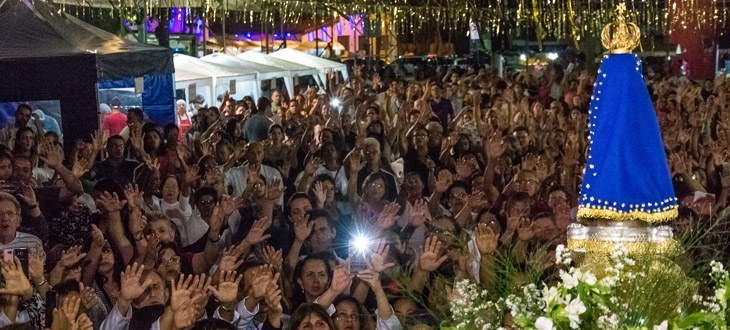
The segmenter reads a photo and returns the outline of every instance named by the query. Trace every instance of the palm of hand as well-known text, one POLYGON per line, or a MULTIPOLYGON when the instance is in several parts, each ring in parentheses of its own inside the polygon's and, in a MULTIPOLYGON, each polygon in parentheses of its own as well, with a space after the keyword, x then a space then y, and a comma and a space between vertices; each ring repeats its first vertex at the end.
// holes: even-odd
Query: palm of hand
POLYGON ((221 303, 225 303, 232 302, 236 301, 238 294, 238 283, 234 282, 223 282, 218 285, 218 293, 216 297, 221 303))
POLYGON ((269 280, 266 276, 258 276, 252 283, 252 296, 257 299, 258 299, 262 298, 265 294, 266 293, 267 285, 266 285, 269 280))
POLYGON ((170 297, 170 306, 174 312, 175 311, 178 310, 182 305, 185 301, 186 299, 190 298, 191 294, 191 291, 187 289, 179 289, 177 290, 172 292, 171 296, 170 297))
POLYGON ((498 242, 493 235, 484 234, 479 236, 477 240, 477 245, 479 252, 483 254, 487 254, 492 252, 496 250, 498 242))
POLYGON ((428 271, 434 271, 440 266, 439 259, 438 255, 435 253, 430 251, 426 251, 421 255, 420 262, 420 266, 423 270, 428 271))
POLYGON ((135 277, 130 279, 124 280, 121 284, 120 296, 126 300, 133 300, 137 298, 143 294, 146 288, 146 287, 141 286, 139 282, 139 278, 135 277))
POLYGON ((235 266, 238 259, 238 257, 233 255, 224 255, 221 259, 219 267, 220 272, 231 271, 237 270, 235 266))
POLYGON ((5 288, 12 290, 15 294, 19 295, 28 296, 32 293, 32 287, 29 281, 26 276, 22 272, 22 270, 9 270, 3 274, 6 283, 5 288))

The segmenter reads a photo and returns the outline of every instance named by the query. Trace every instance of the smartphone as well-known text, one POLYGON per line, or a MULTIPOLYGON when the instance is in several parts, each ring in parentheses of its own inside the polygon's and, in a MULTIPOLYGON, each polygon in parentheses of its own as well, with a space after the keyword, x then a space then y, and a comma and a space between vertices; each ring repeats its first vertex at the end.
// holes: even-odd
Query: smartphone
POLYGON ((50 290, 46 292, 45 305, 45 328, 49 328, 53 321, 53 311, 57 305, 57 294, 54 290, 50 290))
POLYGON ((368 268, 368 259, 369 250, 368 246, 364 245, 361 240, 351 240, 349 246, 348 250, 349 272, 352 274, 357 274, 362 271, 368 268))
POLYGON ((3 260, 6 262, 13 262, 14 260, 14 253, 15 253, 14 249, 4 249, 3 252, 3 260))
POLYGON ((24 273, 26 277, 29 277, 29 249, 27 248, 18 248, 14 249, 14 256, 18 258, 21 264, 24 273))

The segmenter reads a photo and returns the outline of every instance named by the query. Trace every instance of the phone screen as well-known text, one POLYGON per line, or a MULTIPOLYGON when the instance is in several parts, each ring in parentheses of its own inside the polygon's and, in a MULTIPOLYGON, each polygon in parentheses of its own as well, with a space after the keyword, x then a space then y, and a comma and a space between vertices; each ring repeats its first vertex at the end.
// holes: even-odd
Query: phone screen
POLYGON ((57 296, 56 291, 50 290, 46 292, 45 305, 45 328, 49 328, 53 321, 53 311, 57 305, 57 296))
POLYGON ((351 242, 349 246, 348 252, 349 272, 352 274, 358 274, 359 272, 368 268, 367 251, 353 242, 351 242))
POLYGON ((29 275, 29 252, 28 248, 17 248, 15 249, 14 250, 14 254, 19 260, 21 264, 23 271, 27 278, 29 275))

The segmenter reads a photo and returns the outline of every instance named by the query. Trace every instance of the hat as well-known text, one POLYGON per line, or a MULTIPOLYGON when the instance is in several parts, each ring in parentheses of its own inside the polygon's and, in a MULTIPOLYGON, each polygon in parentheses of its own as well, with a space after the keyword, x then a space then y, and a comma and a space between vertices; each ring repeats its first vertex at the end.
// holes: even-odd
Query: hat
POLYGON ((636 54, 611 54, 604 57, 600 67, 589 109, 590 147, 580 194, 580 203, 577 216, 580 221, 600 219, 618 221, 640 220, 647 222, 664 222, 678 217, 677 200, 674 193, 658 123, 651 100, 642 76, 641 60, 636 54))

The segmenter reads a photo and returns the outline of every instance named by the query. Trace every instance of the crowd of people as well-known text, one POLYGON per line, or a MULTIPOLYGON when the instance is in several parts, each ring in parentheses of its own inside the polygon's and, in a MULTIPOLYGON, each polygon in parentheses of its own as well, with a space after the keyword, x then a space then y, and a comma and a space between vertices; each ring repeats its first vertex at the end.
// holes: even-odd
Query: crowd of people
MULTIPOLYGON (((161 127, 145 120, 144 110, 112 104, 113 130, 99 130, 87 141, 78 141, 67 156, 55 132, 43 132, 31 119, 32 108, 20 105, 0 151, 0 247, 3 251, 0 325, 7 329, 223 329, 360 330, 435 329, 448 318, 454 280, 468 278, 500 295, 520 284, 555 280, 557 272, 552 250, 566 241, 566 229, 575 219, 583 165, 587 156, 588 109, 595 76, 575 65, 554 64, 499 76, 489 69, 470 73, 453 68, 426 81, 409 81, 356 68, 347 82, 330 73, 327 90, 305 89, 291 98, 276 90, 270 98, 233 100, 226 94, 219 107, 190 108, 182 99, 177 105, 178 122, 161 127)), ((730 186, 730 94, 724 79, 699 83, 647 70, 645 78, 656 108, 681 212, 672 224, 679 234, 695 219, 710 219, 725 207, 730 186)))

